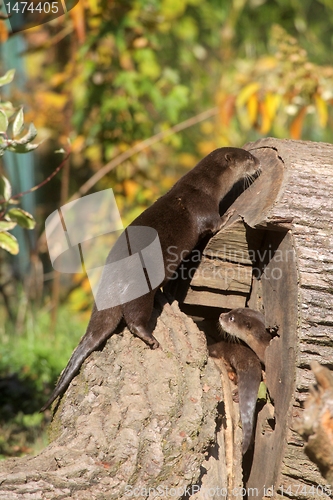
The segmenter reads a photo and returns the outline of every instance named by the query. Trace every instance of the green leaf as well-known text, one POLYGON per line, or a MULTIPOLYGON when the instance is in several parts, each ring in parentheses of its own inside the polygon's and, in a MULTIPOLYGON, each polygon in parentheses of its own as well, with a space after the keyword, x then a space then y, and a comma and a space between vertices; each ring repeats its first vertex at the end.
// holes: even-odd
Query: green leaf
POLYGON ((28 131, 24 136, 17 140, 15 140, 15 144, 25 145, 26 144, 32 141, 37 135, 37 130, 34 125, 33 123, 30 123, 28 131))
POLYGON ((260 400, 267 400, 267 388, 264 382, 261 382, 258 391, 258 397, 256 397, 260 400))
POLYGON ((0 109, 0 133, 4 133, 7 131, 8 125, 8 119, 4 111, 0 109))
POLYGON ((38 144, 20 144, 19 141, 13 141, 9 147, 7 149, 10 151, 18 153, 26 153, 31 151, 35 149, 40 145, 38 144))
POLYGON ((8 179, 4 176, 0 176, 0 199, 2 198, 6 201, 8 201, 11 197, 12 192, 11 185, 8 179))
POLYGON ((11 234, 7 232, 0 232, 0 248, 1 248, 7 251, 13 255, 17 255, 19 251, 19 246, 16 238, 11 234))
POLYGON ((5 102, 1 102, 1 108, 6 114, 8 118, 14 114, 15 112, 15 110, 12 103, 9 101, 3 101, 5 102))
POLYGON ((28 229, 32 229, 36 226, 36 222, 32 215, 29 213, 20 208, 12 208, 6 213, 6 218, 8 218, 12 221, 17 223, 22 227, 28 229))
POLYGON ((2 87, 2 86, 12 82, 13 79, 15 74, 15 69, 9 69, 4 76, 0 77, 0 87, 2 87))
POLYGON ((0 222, 0 232, 7 231, 13 229, 17 224, 16 222, 3 220, 1 221, 0 222))
POLYGON ((20 108, 14 120, 13 125, 13 136, 15 137, 19 135, 23 128, 24 124, 24 117, 23 108, 20 108))

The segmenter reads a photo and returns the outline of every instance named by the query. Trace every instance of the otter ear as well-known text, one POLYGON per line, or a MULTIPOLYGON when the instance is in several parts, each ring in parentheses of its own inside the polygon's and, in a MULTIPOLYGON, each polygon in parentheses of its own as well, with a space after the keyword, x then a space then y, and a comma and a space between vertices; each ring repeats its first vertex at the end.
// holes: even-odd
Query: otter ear
POLYGON ((228 153, 225 154, 225 159, 227 162, 231 162, 231 155, 228 153))

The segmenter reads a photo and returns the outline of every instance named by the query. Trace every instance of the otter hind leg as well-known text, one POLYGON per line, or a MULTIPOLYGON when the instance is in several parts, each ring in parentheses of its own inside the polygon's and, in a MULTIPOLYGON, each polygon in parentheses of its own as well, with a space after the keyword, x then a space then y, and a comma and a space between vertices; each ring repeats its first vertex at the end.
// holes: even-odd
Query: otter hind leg
POLYGON ((132 325, 130 329, 132 333, 142 339, 145 343, 151 347, 151 349, 155 349, 159 347, 159 343, 155 337, 142 325, 132 325))
POLYGON ((123 305, 123 312, 124 318, 128 327, 131 332, 142 340, 153 349, 159 348, 159 343, 156 338, 152 334, 152 328, 150 322, 152 316, 154 300, 154 292, 151 292, 142 296, 123 305))

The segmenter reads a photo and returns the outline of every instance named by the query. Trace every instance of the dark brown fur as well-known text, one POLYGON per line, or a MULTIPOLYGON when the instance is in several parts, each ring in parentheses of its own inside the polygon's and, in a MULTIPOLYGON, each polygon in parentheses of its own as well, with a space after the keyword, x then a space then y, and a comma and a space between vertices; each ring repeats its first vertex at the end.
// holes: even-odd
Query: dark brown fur
POLYGON ((236 372, 238 389, 240 418, 242 423, 243 435, 242 451, 244 455, 249 447, 252 439, 254 423, 254 419, 257 397, 262 373, 261 364, 257 356, 247 347, 240 344, 228 343, 224 341, 208 346, 209 355, 214 358, 222 359, 226 362, 227 366, 232 368, 236 372))
POLYGON ((272 337, 267 331, 265 327, 264 316, 257 311, 247 308, 240 308, 231 310, 227 313, 222 313, 219 318, 219 323, 221 327, 225 332, 242 340, 255 352, 263 364, 265 364, 265 353, 266 349, 269 344, 272 337))
MULTIPOLYGON (((189 254, 204 235, 217 232, 226 221, 219 215, 219 203, 230 190, 237 181, 257 173, 259 166, 259 161, 245 150, 236 148, 221 148, 212 152, 199 162, 197 166, 179 180, 169 192, 160 198, 131 223, 131 226, 147 226, 155 229, 159 236, 164 260, 165 278, 161 286, 169 280, 185 256, 189 254), (174 248, 171 256, 169 251, 170 247, 174 248)), ((123 317, 131 332, 139 337, 153 349, 160 346, 147 327, 152 314, 154 297, 157 287, 145 295, 124 304, 99 311, 95 305, 85 334, 72 355, 51 396, 41 411, 45 410, 56 398, 64 392, 85 359, 113 333, 123 317)), ((116 261, 117 243, 109 255, 106 263, 116 261)))

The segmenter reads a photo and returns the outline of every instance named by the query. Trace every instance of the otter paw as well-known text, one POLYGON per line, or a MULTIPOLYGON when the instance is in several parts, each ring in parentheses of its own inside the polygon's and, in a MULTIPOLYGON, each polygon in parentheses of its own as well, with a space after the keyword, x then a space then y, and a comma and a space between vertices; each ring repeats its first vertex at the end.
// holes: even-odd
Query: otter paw
POLYGON ((160 345, 158 341, 153 337, 149 344, 152 350, 153 349, 157 349, 160 345))
POLYGON ((236 212, 236 210, 234 209, 229 209, 221 218, 220 225, 220 229, 226 225, 226 224, 230 219, 236 212))

